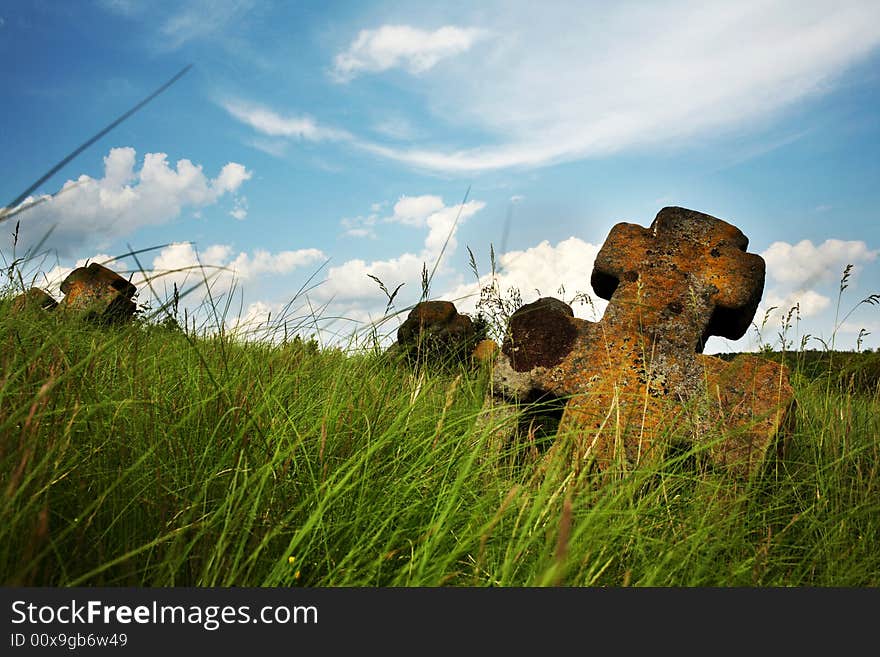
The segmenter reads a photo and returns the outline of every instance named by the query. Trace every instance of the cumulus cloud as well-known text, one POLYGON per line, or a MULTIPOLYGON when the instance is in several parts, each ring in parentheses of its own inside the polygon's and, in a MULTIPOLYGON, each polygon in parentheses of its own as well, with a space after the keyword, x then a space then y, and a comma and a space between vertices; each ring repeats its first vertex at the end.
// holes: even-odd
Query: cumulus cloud
MULTIPOLYGON (((384 299, 375 281, 369 277, 374 275, 391 290, 403 283, 410 287, 417 285, 421 274, 423 263, 428 262, 415 254, 405 253, 397 257, 384 260, 366 261, 362 259, 352 259, 340 265, 329 268, 327 278, 311 295, 321 301, 333 301, 344 306, 357 306, 364 305, 381 308, 384 303, 384 299)), ((346 308, 346 315, 350 315, 350 308, 346 308)))
POLYGON ((429 232, 425 242, 425 258, 436 259, 449 237, 449 243, 445 245, 448 253, 454 252, 457 245, 452 228, 458 217, 461 222, 483 207, 483 203, 467 203, 462 206, 445 206, 441 197, 434 195, 402 196, 393 206, 392 214, 384 217, 378 213, 385 204, 373 204, 369 215, 342 219, 341 224, 345 229, 344 236, 376 239, 375 226, 381 223, 395 223, 415 228, 428 227, 429 232))
MULTIPOLYGON (((392 214, 381 218, 374 214, 369 227, 371 231, 378 223, 394 223, 427 230, 421 251, 417 253, 406 252, 394 258, 370 261, 356 258, 329 268, 326 280, 311 293, 313 297, 322 302, 332 301, 339 304, 347 317, 368 317, 370 309, 377 309, 380 314, 384 305, 383 295, 372 276, 379 278, 392 291, 400 282, 417 293, 423 265, 427 265, 429 271, 438 263, 445 243, 444 259, 449 259, 457 249, 456 233, 462 224, 486 206, 484 202, 473 200, 466 203, 447 206, 439 196, 425 195, 421 196, 403 196, 394 204, 392 214)), ((363 227, 348 230, 368 230, 363 227)), ((438 265, 438 271, 442 271, 442 265, 438 265)))
POLYGON ((197 210, 215 203, 224 195, 234 194, 252 174, 243 165, 233 162, 226 164, 215 179, 208 178, 201 167, 186 159, 178 160, 172 168, 165 153, 146 153, 140 170, 136 170, 136 154, 134 148, 113 148, 104 159, 104 177, 95 179, 83 174, 76 181, 68 180, 57 195, 26 199, 22 205, 43 201, 19 215, 21 219, 21 244, 25 247, 35 244, 52 230, 45 246, 56 249, 63 257, 87 243, 103 244, 132 233, 142 226, 160 225, 179 216, 184 209, 197 210))
POLYGON ((260 249, 256 250, 250 255, 246 253, 241 253, 226 266, 242 278, 249 278, 265 274, 285 274, 297 268, 314 264, 327 258, 321 250, 313 248, 283 251, 275 253, 260 249))
POLYGON ((761 254, 767 265, 767 286, 755 318, 755 324, 764 341, 778 340, 777 334, 786 317, 796 308, 796 314, 791 315, 792 320, 808 320, 802 331, 817 334, 830 334, 834 330, 833 319, 827 315, 833 303, 833 297, 839 293, 839 282, 847 265, 852 265, 848 285, 855 286, 864 267, 877 259, 878 250, 870 249, 863 240, 846 241, 837 239, 829 239, 817 245, 807 239, 794 244, 782 241, 774 242, 761 254))
POLYGON ((830 306, 831 298, 812 289, 801 289, 780 294, 777 290, 770 291, 765 295, 761 310, 765 312, 771 307, 776 309, 770 314, 770 318, 779 318, 786 314, 796 305, 801 318, 805 318, 819 315, 830 306))
MULTIPOLYGON (((589 283, 595 258, 601 246, 586 242, 576 237, 571 237, 552 245, 546 240, 528 249, 510 251, 497 256, 497 268, 495 284, 501 296, 508 296, 512 288, 519 292, 525 304, 544 296, 553 296, 571 302, 576 316, 592 320, 600 319, 608 303, 594 295, 589 283), (583 294, 587 294, 592 302, 587 302, 583 294)), ((478 282, 462 283, 448 291, 443 297, 454 301, 463 312, 475 312, 480 298, 480 289, 493 283, 491 274, 483 274, 478 282)))
POLYGON ((212 185, 213 190, 218 194, 236 191, 241 185, 245 181, 250 179, 252 175, 243 165, 236 163, 228 163, 222 169, 219 175, 212 185))
POLYGON ((803 240, 795 244, 779 241, 772 244, 761 254, 767 265, 768 277, 778 283, 790 286, 810 286, 818 283, 839 280, 846 264, 858 264, 875 260, 879 250, 871 250, 864 241, 844 241, 836 239, 829 239, 819 245, 814 245, 810 240, 803 240))
POLYGON ((395 204, 393 210, 393 215, 387 219, 390 221, 413 226, 423 226, 429 216, 435 212, 442 210, 445 206, 441 197, 430 195, 424 195, 413 197, 405 196, 400 198, 395 204))
POLYGON ((377 73, 393 68, 402 68, 415 75, 428 71, 442 60, 466 52, 480 39, 487 35, 487 31, 479 28, 465 28, 449 25, 430 31, 406 25, 384 25, 376 29, 361 30, 356 38, 345 51, 336 55, 332 75, 338 82, 346 82, 363 73, 377 73))
POLYGON ((233 280, 244 282, 268 274, 280 275, 289 273, 298 268, 318 263, 327 258, 322 251, 312 248, 282 251, 273 253, 263 249, 256 249, 250 253, 244 252, 235 253, 229 245, 218 244, 212 245, 201 251, 197 251, 191 243, 174 243, 162 249, 153 261, 152 272, 158 274, 178 272, 171 278, 181 284, 186 282, 193 283, 204 278, 200 267, 205 267, 207 275, 222 282, 221 288, 229 288, 233 280))
POLYGON ((273 314, 277 315, 281 309, 281 304, 270 304, 264 301, 258 301, 250 303, 242 314, 234 320, 232 324, 236 332, 244 332, 251 333, 258 327, 269 323, 273 314))
MULTIPOLYGON (((818 245, 806 239, 795 244, 779 241, 772 243, 761 255, 766 262, 768 285, 759 314, 774 306, 776 310, 769 315, 774 322, 797 305, 802 318, 819 315, 831 305, 831 298, 820 290, 830 291, 831 285, 840 279, 846 266, 850 264, 856 266, 876 260, 878 251, 870 249, 864 241, 845 241, 837 239, 829 239, 818 245)), ((851 275, 857 276, 859 271, 856 267, 851 275)))

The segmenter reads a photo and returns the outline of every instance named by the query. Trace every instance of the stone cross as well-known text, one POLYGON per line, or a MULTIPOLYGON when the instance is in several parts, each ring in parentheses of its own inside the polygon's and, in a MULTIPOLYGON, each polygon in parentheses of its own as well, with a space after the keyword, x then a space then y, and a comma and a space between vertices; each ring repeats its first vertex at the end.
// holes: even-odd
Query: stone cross
POLYGON ((599 323, 574 318, 570 307, 557 299, 545 298, 521 308, 510 318, 509 331, 493 369, 494 395, 502 400, 528 405, 529 400, 557 397, 565 403, 558 434, 574 436, 572 458, 579 464, 591 459, 602 469, 620 458, 632 465, 662 456, 669 443, 712 439, 713 432, 725 435, 710 443, 707 452, 712 463, 744 475, 758 470, 793 400, 786 367, 754 356, 740 356, 731 363, 701 354, 709 335, 742 338, 752 320, 763 291, 765 267, 762 257, 746 252, 748 240, 737 227, 703 213, 671 206, 660 211, 649 228, 623 222, 614 226, 597 256, 590 282, 595 292, 610 303, 599 323))

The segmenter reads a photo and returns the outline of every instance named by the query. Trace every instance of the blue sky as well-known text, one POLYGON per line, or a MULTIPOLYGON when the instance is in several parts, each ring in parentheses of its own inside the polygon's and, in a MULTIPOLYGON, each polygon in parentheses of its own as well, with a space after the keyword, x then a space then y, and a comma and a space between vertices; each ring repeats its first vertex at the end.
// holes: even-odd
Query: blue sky
MULTIPOLYGON (((800 331, 830 341, 837 317, 836 346, 853 349, 863 328, 862 347, 880 346, 880 308, 857 302, 880 289, 880 5, 875 2, 677 2, 607 3, 452 2, 444 3, 82 0, 73 4, 37 0, 0 6, 0 67, 7 101, 0 105, 0 203, 9 202, 60 159, 189 63, 194 68, 175 85, 52 177, 33 196, 61 193, 22 214, 18 254, 51 233, 31 266, 37 284, 51 287, 76 264, 166 244, 139 257, 161 299, 172 282, 194 284, 198 262, 210 267, 213 294, 231 299, 225 323, 255 326, 271 316, 320 330, 321 340, 335 341, 383 317, 386 298, 370 274, 401 290, 394 306, 401 310, 419 299, 422 264, 437 268, 430 293, 472 312, 479 297, 466 246, 486 276, 491 244, 498 255, 498 285, 519 288, 524 299, 588 291, 593 258, 612 225, 622 220, 648 225, 661 207, 680 204, 738 225, 769 266, 758 322, 773 305, 763 340, 775 341, 781 312, 799 303, 800 331), (847 263, 854 267, 838 313, 838 281, 847 263)), ((752 330, 738 342, 711 339, 707 351, 753 349, 758 341, 752 330)), ((120 272, 139 269, 132 257, 112 263, 120 272)), ((0 248, 8 263, 12 257, 11 239, 3 237, 0 248)), ((197 292, 184 300, 195 313, 201 300, 197 292)), ((141 302, 152 295, 138 272, 141 302)), ((576 314, 592 319, 594 310, 577 305, 576 314)), ((398 318, 379 328, 393 334, 398 318)))

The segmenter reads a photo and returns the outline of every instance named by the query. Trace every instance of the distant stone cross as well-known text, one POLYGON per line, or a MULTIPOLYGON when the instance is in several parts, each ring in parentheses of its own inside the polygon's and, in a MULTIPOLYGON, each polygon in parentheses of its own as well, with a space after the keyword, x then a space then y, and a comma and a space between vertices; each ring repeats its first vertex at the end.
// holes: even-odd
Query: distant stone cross
POLYGON ((580 463, 592 456, 601 468, 618 458, 634 464, 659 456, 670 442, 707 439, 722 426, 729 434, 708 450, 714 465, 726 466, 744 474, 759 467, 792 399, 787 370, 776 363, 755 357, 740 357, 731 363, 700 353, 711 334, 738 340, 748 329, 762 294, 766 266, 760 256, 745 252, 749 241, 737 227, 708 215, 675 206, 661 210, 649 228, 623 222, 613 227, 595 261, 591 284, 597 295, 610 301, 602 320, 596 323, 574 318, 570 307, 557 299, 545 298, 521 308, 510 319, 509 330, 493 373, 496 397, 525 404, 552 396, 567 400, 558 432, 575 436, 573 457, 580 463))
POLYGON ((61 303, 61 310, 74 311, 102 321, 116 321, 130 318, 137 308, 132 298, 137 291, 136 286, 112 270, 97 263, 92 263, 85 267, 81 267, 72 271, 61 284, 61 291, 66 295, 61 303))

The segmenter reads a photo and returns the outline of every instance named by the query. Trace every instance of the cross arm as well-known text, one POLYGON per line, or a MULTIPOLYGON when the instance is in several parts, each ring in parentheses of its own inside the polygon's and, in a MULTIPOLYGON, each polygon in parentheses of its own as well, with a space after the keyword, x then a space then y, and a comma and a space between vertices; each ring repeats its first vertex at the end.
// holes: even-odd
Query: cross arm
POLYGON ((628 273, 637 271, 639 263, 647 256, 653 242, 653 232, 637 224, 625 223, 618 223, 611 230, 596 258, 591 278, 591 284, 596 294, 603 299, 610 300, 619 283, 621 277, 628 273))

